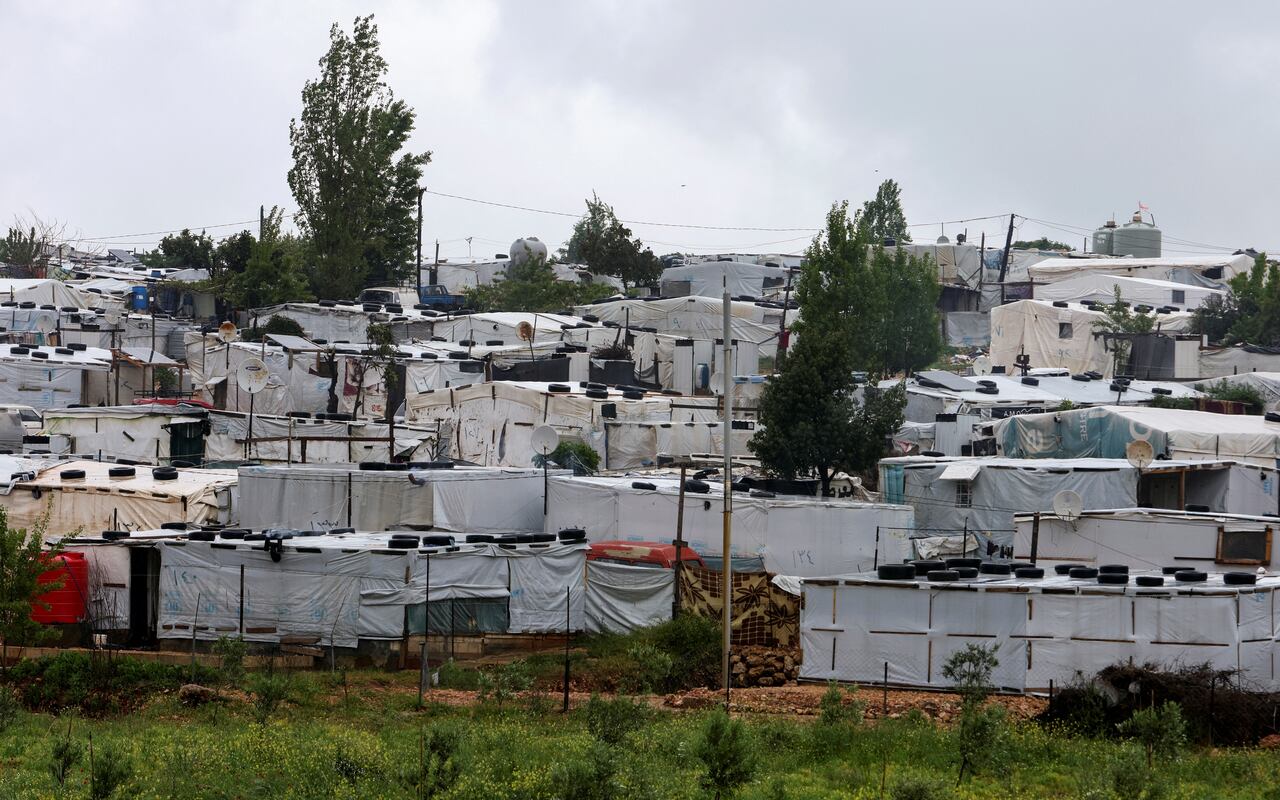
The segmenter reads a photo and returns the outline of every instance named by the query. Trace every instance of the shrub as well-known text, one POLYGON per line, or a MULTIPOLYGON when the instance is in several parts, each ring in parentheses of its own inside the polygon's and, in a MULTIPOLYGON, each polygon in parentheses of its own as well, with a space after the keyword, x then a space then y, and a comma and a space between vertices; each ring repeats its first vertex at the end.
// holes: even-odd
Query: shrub
POLYGON ((705 772, 701 780, 701 786, 717 800, 731 797, 736 789, 749 781, 755 773, 756 763, 746 728, 741 721, 732 719, 721 709, 708 715, 692 753, 703 765, 705 772))
POLYGON ((689 613, 682 613, 671 620, 652 627, 642 632, 652 645, 672 657, 672 671, 664 689, 670 691, 703 686, 718 685, 721 665, 721 632, 717 622, 689 613))
POLYGON ((83 753, 82 745, 73 739, 71 734, 72 724, 69 719, 66 736, 55 740, 52 747, 48 766, 53 779, 60 788, 64 786, 73 768, 80 759, 83 753))
POLYGON ((442 688, 454 689, 466 691, 477 691, 480 686, 482 674, 479 670, 459 666, 454 661, 450 660, 440 665, 438 672, 438 685, 442 688))
POLYGON ((1140 743, 1144 749, 1148 768, 1153 767, 1155 757, 1174 757, 1187 743, 1186 725, 1183 719, 1180 707, 1174 702, 1166 702, 1157 708, 1148 708, 1137 711, 1129 719, 1117 725, 1117 730, 1122 736, 1133 739, 1140 743))
POLYGON ((1197 384, 1196 389, 1203 392, 1213 399, 1230 402, 1238 402, 1251 406, 1252 413, 1260 413, 1265 407, 1265 400, 1260 392, 1254 387, 1246 384, 1233 383, 1223 379, 1214 383, 1202 384, 1197 384))
POLYGON ((1167 786, 1159 773, 1143 761, 1142 757, 1136 755, 1131 758, 1120 758, 1110 765, 1109 776, 1112 790, 1116 797, 1137 800, 1160 800, 1167 795, 1167 786))
POLYGON ((17 718, 21 710, 21 705, 15 692, 7 687, 0 686, 0 734, 4 733, 13 723, 17 718))
POLYGON ((478 698, 481 702, 493 700, 500 709, 520 692, 528 689, 532 682, 527 663, 516 661, 501 666, 489 673, 482 673, 479 681, 478 698))
POLYGON ((417 769, 411 768, 400 774, 401 783, 414 792, 414 796, 420 800, 427 800, 448 791, 456 782, 462 771, 459 753, 461 737, 457 728, 452 725, 438 724, 420 733, 417 769))
POLYGON ((966 772, 972 773, 978 765, 990 761, 1003 730, 1003 710, 1000 706, 986 707, 985 702, 992 689, 991 676, 998 664, 995 646, 987 647, 968 643, 965 648, 952 654, 943 665, 942 675, 952 682, 962 699, 960 720, 954 732, 960 757, 958 781, 963 781, 966 772))
POLYGON ((23 704, 29 709, 51 711, 72 707, 94 716, 130 711, 140 705, 150 693, 177 688, 193 679, 202 682, 216 680, 217 673, 209 668, 166 664, 125 657, 106 659, 79 652, 63 652, 49 657, 23 660, 9 670, 6 677, 17 688, 23 704))
POLYGON ((853 698, 858 689, 856 685, 844 690, 835 682, 831 681, 819 702, 819 722, 826 725, 847 724, 858 724, 862 722, 865 709, 864 704, 853 698))
POLYGON ((651 692, 656 688, 666 687, 673 670, 674 660, 669 654, 648 643, 639 642, 628 648, 627 655, 636 665, 630 677, 630 690, 645 693, 651 692))
POLYGON ((584 757, 568 759, 558 763, 553 771, 553 783, 558 789, 557 797, 563 800, 611 800, 618 795, 614 779, 617 769, 616 759, 612 750, 604 743, 594 742, 588 749, 584 757))
POLYGON ((918 776, 907 776, 896 781, 890 786, 889 797, 893 800, 940 800, 950 795, 948 789, 940 782, 936 780, 918 776))
POLYGON ((247 682, 247 689, 251 695, 255 720, 264 725, 292 695, 295 687, 292 676, 286 672, 265 671, 251 674, 247 682))
MULTIPOLYGON (((91 753, 92 757, 90 788, 90 800, 107 800, 125 783, 132 777, 133 771, 132 764, 128 757, 111 747, 104 747, 95 753, 91 753)), ((92 748, 92 737, 89 742, 92 748)))
POLYGON ((213 654, 220 656, 220 667, 224 680, 228 683, 234 685, 242 680, 245 672, 243 664, 247 649, 245 641, 239 636, 234 637, 220 636, 212 646, 213 654))
POLYGON ((639 729, 649 722, 651 716, 648 708, 625 697, 613 699, 603 698, 594 693, 585 707, 587 730, 598 740, 610 745, 617 745, 631 732, 639 729))

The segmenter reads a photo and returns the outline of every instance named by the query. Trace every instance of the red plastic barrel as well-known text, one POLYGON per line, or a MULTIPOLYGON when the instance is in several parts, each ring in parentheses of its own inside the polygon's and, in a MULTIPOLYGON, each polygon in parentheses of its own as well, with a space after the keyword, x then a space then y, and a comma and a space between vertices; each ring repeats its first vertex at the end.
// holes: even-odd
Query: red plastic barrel
POLYGON ((89 567, 83 553, 76 552, 66 552, 50 558, 51 568, 38 577, 38 584, 50 584, 62 579, 61 587, 40 595, 32 605, 31 617, 34 621, 45 624, 76 623, 83 621, 87 616, 86 601, 88 590, 89 567))

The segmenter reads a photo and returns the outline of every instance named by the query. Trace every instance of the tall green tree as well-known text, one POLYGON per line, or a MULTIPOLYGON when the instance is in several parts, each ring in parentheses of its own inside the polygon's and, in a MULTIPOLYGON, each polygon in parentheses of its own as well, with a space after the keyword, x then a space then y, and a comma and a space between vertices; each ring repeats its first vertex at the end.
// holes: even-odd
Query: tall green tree
POLYGON ((203 231, 197 234, 188 229, 183 229, 180 233, 167 235, 160 241, 157 249, 140 255, 139 259, 149 266, 182 269, 200 269, 209 271, 211 276, 217 272, 214 258, 215 246, 214 240, 203 231))
POLYGON ((1062 251, 1072 251, 1072 246, 1042 236, 1038 239, 1028 241, 1020 240, 1013 242, 1012 249, 1019 250, 1039 250, 1062 251))
POLYGON ((47 266, 44 239, 37 232, 36 227, 32 226, 28 229, 21 227, 10 227, 6 236, 0 243, 0 262, 9 265, 13 277, 30 277, 47 266))
POLYGON ((857 217, 859 230, 869 242, 881 242, 890 237, 900 243, 912 242, 901 202, 900 186, 892 179, 887 179, 880 184, 874 198, 865 202, 857 217))
POLYGON ((432 154, 403 152, 415 125, 415 112, 392 92, 385 80, 389 68, 382 54, 372 15, 356 18, 349 36, 336 23, 331 29, 329 51, 319 60, 321 75, 303 86, 303 114, 289 124, 294 163, 287 177, 298 207, 297 223, 312 245, 310 278, 313 290, 321 297, 354 297, 363 286, 400 282, 411 274, 416 232, 415 205, 423 167, 432 154))
POLYGON ((548 260, 540 255, 527 254, 524 258, 514 258, 508 264, 505 277, 489 285, 475 287, 466 291, 466 306, 478 311, 512 311, 546 313, 560 311, 609 296, 613 291, 610 287, 600 284, 582 284, 558 280, 548 260))
POLYGON ((257 239, 249 230, 244 230, 227 237, 217 244, 213 252, 213 276, 224 272, 236 274, 243 273, 250 258, 257 239))
POLYGON ((836 473, 868 471, 884 453, 886 438, 902 424, 905 392, 902 386, 883 391, 876 386, 876 378, 887 360, 883 352, 888 343, 886 307, 890 304, 889 288, 877 280, 874 259, 883 257, 868 246, 867 233, 849 218, 847 202, 833 206, 828 215, 825 230, 808 249, 796 291, 801 317, 792 328, 797 337, 779 364, 779 371, 767 382, 760 403, 761 427, 748 445, 769 471, 782 477, 817 476, 825 496, 836 473), (860 392, 854 372, 873 366, 866 385, 860 392))
POLYGON ((283 211, 276 206, 264 218, 261 238, 253 242, 248 259, 243 270, 231 279, 233 290, 230 295, 235 304, 243 308, 256 308, 294 301, 307 301, 311 296, 302 268, 303 246, 296 238, 281 234, 283 211))
POLYGON ((926 367, 936 360, 943 346, 937 306, 941 288, 938 282, 937 269, 932 259, 910 255, 902 248, 885 248, 878 243, 872 245, 869 279, 874 288, 872 296, 879 302, 880 310, 877 315, 864 321, 865 334, 875 338, 871 356, 862 368, 887 376, 902 373, 911 373, 926 367))
POLYGON ((575 225, 566 247, 567 262, 587 265, 593 273, 618 277, 626 288, 653 282, 661 275, 661 262, 617 217, 614 209, 593 193, 593 198, 586 200, 587 212, 575 225))
MULTIPOLYGON (((1114 286, 1114 301, 1101 308, 1102 317, 1093 323, 1094 331, 1099 333, 1142 334, 1152 332, 1155 327, 1155 315, 1131 310, 1130 305, 1123 300, 1119 286, 1114 286)), ((1124 339, 1114 339, 1110 342, 1113 372, 1119 372, 1128 364, 1131 342, 1124 339)))

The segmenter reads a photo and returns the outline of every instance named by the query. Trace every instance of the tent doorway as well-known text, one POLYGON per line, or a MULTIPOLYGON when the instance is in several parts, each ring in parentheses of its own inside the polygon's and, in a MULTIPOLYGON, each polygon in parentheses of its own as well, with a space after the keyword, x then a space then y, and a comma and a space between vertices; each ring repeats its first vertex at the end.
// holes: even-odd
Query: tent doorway
POLYGON ((153 547, 131 547, 130 552, 129 616, 129 647, 144 647, 154 645, 156 638, 156 628, 160 563, 159 553, 153 547))

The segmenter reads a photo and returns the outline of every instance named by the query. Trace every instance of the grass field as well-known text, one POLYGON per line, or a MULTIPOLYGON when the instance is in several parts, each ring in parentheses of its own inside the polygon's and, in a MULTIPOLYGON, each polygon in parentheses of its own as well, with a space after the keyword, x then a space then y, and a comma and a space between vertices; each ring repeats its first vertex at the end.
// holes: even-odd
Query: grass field
MULTIPOLYGON (((323 673, 301 673, 283 678, 250 675, 222 691, 223 699, 195 708, 184 706, 172 688, 155 691, 160 679, 127 711, 97 718, 0 708, 0 798, 91 797, 89 763, 90 736, 96 765, 115 786, 112 798, 439 798, 481 800, 513 798, 698 798, 715 796, 701 785, 708 768, 698 754, 713 711, 671 711, 658 703, 582 702, 568 716, 559 713, 559 696, 540 693, 507 694, 498 681, 487 685, 487 698, 460 705, 429 704, 419 709, 412 674, 352 673, 344 678, 323 673), (79 751, 60 789, 51 768, 57 746, 69 739, 79 751), (281 699, 273 710, 254 700, 266 696, 281 699)), ((855 708, 839 707, 847 713, 815 717, 743 715, 743 763, 754 765, 735 798, 897 798, 901 800, 954 797, 1167 798, 1280 798, 1280 761, 1271 750, 1187 749, 1148 768, 1136 744, 1049 731, 1032 721, 1002 723, 996 745, 972 777, 957 785, 957 733, 914 713, 895 719, 861 722, 855 708)))

